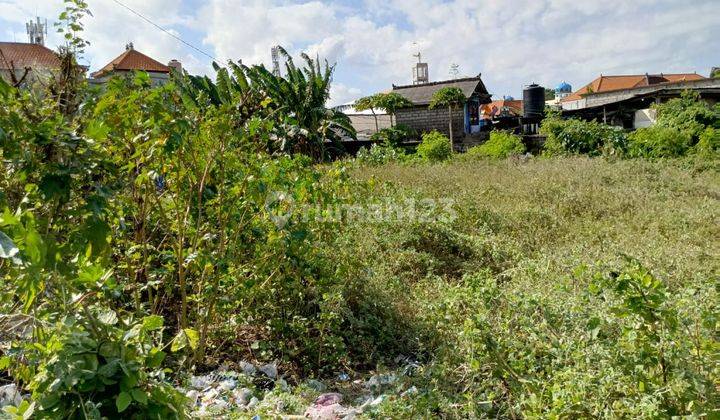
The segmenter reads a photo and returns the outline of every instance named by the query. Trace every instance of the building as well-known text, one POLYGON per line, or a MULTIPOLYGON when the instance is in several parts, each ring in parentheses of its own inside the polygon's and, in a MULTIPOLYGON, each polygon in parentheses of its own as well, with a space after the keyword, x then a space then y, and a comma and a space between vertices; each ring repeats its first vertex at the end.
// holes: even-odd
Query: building
POLYGON ((58 73, 60 66, 60 60, 57 54, 43 45, 39 44, 7 42, 0 42, 0 76, 7 82, 16 86, 31 86, 33 83, 51 78, 58 73))
POLYGON ((703 99, 711 103, 717 103, 720 98, 720 79, 709 79, 694 73, 688 74, 631 76, 602 76, 603 80, 597 79, 579 91, 561 101, 563 116, 576 117, 588 120, 595 120, 629 129, 634 129, 654 125, 655 117, 651 106, 656 103, 663 103, 670 99, 679 97, 685 90, 697 91, 703 99))
POLYGON ((559 109, 561 106, 561 101, 572 94, 572 86, 564 81, 557 85, 553 92, 554 94, 554 98, 545 102, 546 106, 547 106, 559 109))
POLYGON ((181 70, 181 64, 176 60, 172 60, 169 65, 165 65, 134 49, 133 43, 128 43, 124 52, 99 70, 91 74, 91 83, 98 84, 104 83, 110 78, 117 75, 127 74, 136 71, 143 71, 148 73, 154 85, 164 84, 169 80, 171 71, 175 69, 181 70))
POLYGON ((453 111, 452 116, 453 131, 454 135, 453 144, 459 144, 466 140, 471 141, 473 136, 480 133, 481 124, 480 119, 480 106, 491 102, 491 97, 481 79, 480 75, 475 77, 401 86, 393 85, 392 91, 401 95, 410 101, 414 105, 409 108, 401 109, 396 112, 396 124, 403 124, 420 133, 436 130, 449 136, 448 117, 448 108, 429 109, 429 104, 434 93, 443 88, 450 87, 460 88, 466 99, 465 103, 453 111))
POLYGON ((343 113, 348 116, 357 133, 357 137, 359 141, 366 141, 379 130, 392 127, 391 116, 383 109, 375 109, 375 114, 370 110, 359 111, 354 108, 354 102, 333 107, 335 110, 343 113), (377 129, 376 126, 376 119, 377 121, 377 129))
POLYGON ((510 96, 505 96, 500 100, 496 100, 480 106, 480 120, 481 125, 484 130, 490 130, 494 128, 499 129, 507 129, 514 130, 520 128, 520 121, 523 116, 523 100, 516 100, 510 96))
POLYGON ((55 76, 59 71, 61 63, 57 53, 44 46, 45 37, 47 33, 47 22, 42 22, 39 17, 35 21, 31 21, 26 24, 29 43, 9 42, 0 42, 0 76, 7 82, 15 86, 30 86, 35 83, 43 81, 55 76))
POLYGON ((666 74, 652 75, 648 74, 640 75, 616 75, 606 76, 602 75, 573 93, 563 98, 560 102, 563 110, 572 110, 581 109, 587 107, 587 103, 586 96, 594 94, 624 90, 645 87, 667 83, 701 80, 706 78, 696 73, 666 74))
POLYGON ((496 100, 481 106, 481 118, 492 120, 502 118, 512 118, 521 117, 523 114, 523 100, 516 100, 512 97, 506 96, 501 100, 496 100))

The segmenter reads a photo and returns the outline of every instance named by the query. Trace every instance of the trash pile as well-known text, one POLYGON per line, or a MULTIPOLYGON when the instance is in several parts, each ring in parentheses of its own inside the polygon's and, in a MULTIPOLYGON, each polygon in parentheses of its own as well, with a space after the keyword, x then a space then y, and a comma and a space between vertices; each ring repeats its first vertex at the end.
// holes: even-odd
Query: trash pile
MULTIPOLYGON (((188 399, 191 406, 190 415, 195 418, 220 418, 232 413, 239 414, 258 420, 267 417, 306 418, 318 420, 352 420, 364 414, 369 414, 389 398, 414 396, 419 390, 414 386, 407 388, 400 379, 404 376, 411 376, 419 366, 415 362, 404 361, 404 368, 395 373, 383 373, 353 380, 347 373, 340 373, 332 383, 346 395, 336 392, 329 392, 326 384, 315 379, 309 379, 299 386, 292 389, 279 373, 276 364, 255 365, 247 362, 241 362, 234 371, 226 366, 207 374, 189 377, 183 387, 178 388, 188 399)), ((24 397, 14 384, 0 386, 0 407, 19 405, 24 397)))
POLYGON ((414 386, 407 388, 400 379, 404 376, 411 376, 419 366, 414 361, 402 360, 400 364, 405 366, 396 373, 375 374, 369 377, 352 380, 348 374, 342 373, 335 379, 337 388, 347 395, 338 392, 328 392, 328 386, 322 382, 314 379, 307 380, 299 387, 292 389, 278 372, 277 364, 268 364, 257 366, 247 362, 241 362, 237 370, 231 370, 226 367, 205 375, 190 377, 185 388, 180 390, 188 397, 192 406, 191 416, 196 417, 215 418, 227 413, 242 413, 254 419, 283 415, 289 418, 306 418, 318 420, 352 420, 364 414, 369 414, 389 398, 398 397, 410 397, 418 394, 418 389, 414 386))
POLYGON ((0 386, 0 408, 8 406, 18 406, 23 401, 23 397, 19 391, 14 383, 11 384, 0 386))
POLYGON ((188 384, 190 389, 181 389, 189 400, 193 408, 192 416, 200 417, 209 416, 230 410, 236 410, 251 411, 257 407, 261 400, 256 396, 255 389, 267 391, 279 387, 286 390, 289 386, 283 379, 278 377, 278 372, 276 364, 268 364, 257 367, 251 363, 240 362, 240 372, 223 368, 209 374, 190 377, 188 384))

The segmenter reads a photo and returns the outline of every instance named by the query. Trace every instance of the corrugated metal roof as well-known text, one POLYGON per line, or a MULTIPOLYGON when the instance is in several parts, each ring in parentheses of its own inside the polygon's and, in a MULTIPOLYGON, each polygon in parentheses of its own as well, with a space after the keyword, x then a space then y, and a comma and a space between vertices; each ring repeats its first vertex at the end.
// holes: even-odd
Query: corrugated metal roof
POLYGON ((129 71, 138 70, 150 72, 167 73, 171 72, 169 67, 131 48, 130 48, 98 71, 91 75, 95 78, 100 77, 117 70, 122 71, 129 71))
POLYGON ((56 69, 60 68, 60 61, 56 53, 43 45, 37 44, 6 42, 0 42, 0 69, 7 70, 12 68, 17 69, 23 69, 27 67, 36 68, 56 69))
POLYGON ((397 86, 393 86, 393 92, 400 94, 416 105, 428 105, 434 93, 439 90, 446 87, 458 87, 468 99, 476 92, 482 95, 489 95, 479 75, 478 77, 441 81, 417 85, 397 86))

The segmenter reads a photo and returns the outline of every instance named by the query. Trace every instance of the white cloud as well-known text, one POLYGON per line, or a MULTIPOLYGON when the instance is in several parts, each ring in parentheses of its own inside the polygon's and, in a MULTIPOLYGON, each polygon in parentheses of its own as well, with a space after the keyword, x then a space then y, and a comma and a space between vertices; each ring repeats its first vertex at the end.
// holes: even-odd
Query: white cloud
POLYGON ((336 82, 331 85, 329 106, 335 106, 352 102, 353 101, 362 95, 362 91, 358 88, 349 87, 339 82, 336 82))

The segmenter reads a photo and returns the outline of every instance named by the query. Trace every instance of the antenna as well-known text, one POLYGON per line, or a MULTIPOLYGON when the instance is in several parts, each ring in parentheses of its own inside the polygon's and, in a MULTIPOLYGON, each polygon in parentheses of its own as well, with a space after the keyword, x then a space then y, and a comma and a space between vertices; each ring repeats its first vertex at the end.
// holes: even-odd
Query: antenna
POLYGON ((47 35, 47 20, 43 23, 40 18, 36 16, 36 21, 30 20, 26 25, 26 29, 30 44, 45 45, 45 38, 47 35))
POLYGON ((454 79, 457 79, 459 75, 460 72, 459 67, 460 67, 457 63, 453 63, 450 65, 449 72, 450 76, 454 79))
POLYGON ((276 45, 271 48, 271 52, 273 71, 272 71, 275 76, 281 76, 279 60, 280 46, 276 45))

